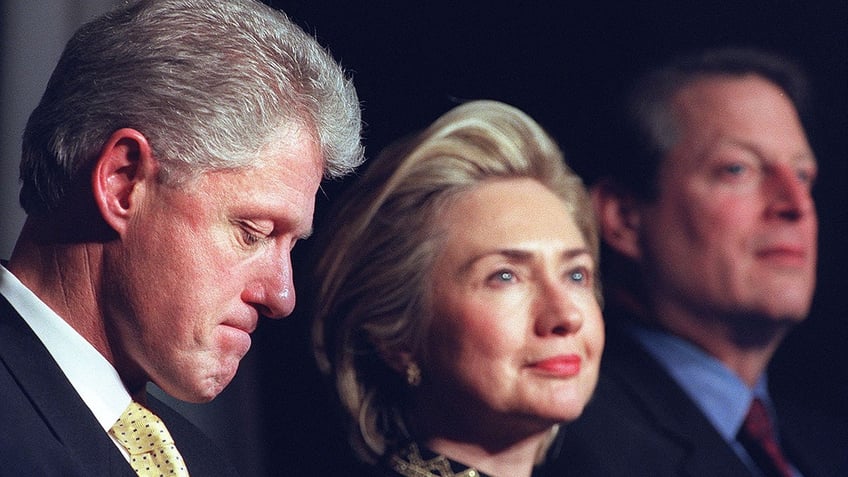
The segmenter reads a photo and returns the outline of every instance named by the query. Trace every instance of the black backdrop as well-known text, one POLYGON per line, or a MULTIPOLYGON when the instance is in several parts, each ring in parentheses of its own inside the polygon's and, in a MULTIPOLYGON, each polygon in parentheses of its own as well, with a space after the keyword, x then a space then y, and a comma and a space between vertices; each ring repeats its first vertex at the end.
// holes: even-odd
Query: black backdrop
MULTIPOLYGON (((596 171, 593 150, 598 141, 615 140, 605 135, 602 113, 609 101, 606 92, 640 65, 676 52, 707 45, 751 45, 778 51, 800 61, 812 78, 816 121, 809 130, 822 173, 815 192, 820 218, 820 259, 818 288, 811 317, 790 335, 773 362, 772 380, 801 399, 827 409, 840 418, 848 416, 848 328, 841 300, 846 291, 848 212, 848 138, 848 2, 764 1, 713 2, 668 0, 648 2, 530 2, 354 1, 333 3, 316 0, 268 0, 317 37, 352 72, 364 107, 366 153, 371 158, 387 143, 423 127, 462 99, 496 99, 518 106, 535 118, 559 140, 571 165, 590 182, 596 171)), ((311 358, 308 346, 311 288, 308 273, 316 251, 308 242, 294 250, 299 308, 292 317, 278 322, 263 321, 255 337, 254 351, 261 363, 258 390, 262 398, 265 464, 271 475, 353 475, 351 468, 337 464, 344 452, 343 437, 311 358)), ((321 228, 327 208, 347 182, 326 184, 317 206, 316 225, 321 228)))

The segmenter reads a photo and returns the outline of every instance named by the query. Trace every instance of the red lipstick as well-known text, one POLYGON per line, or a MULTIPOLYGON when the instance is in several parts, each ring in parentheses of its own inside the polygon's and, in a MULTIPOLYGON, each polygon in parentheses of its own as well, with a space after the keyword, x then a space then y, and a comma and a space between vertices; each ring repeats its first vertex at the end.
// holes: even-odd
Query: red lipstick
POLYGON ((532 368, 545 373, 561 377, 568 377, 576 375, 580 372, 582 359, 577 355, 560 355, 545 359, 531 364, 532 368))

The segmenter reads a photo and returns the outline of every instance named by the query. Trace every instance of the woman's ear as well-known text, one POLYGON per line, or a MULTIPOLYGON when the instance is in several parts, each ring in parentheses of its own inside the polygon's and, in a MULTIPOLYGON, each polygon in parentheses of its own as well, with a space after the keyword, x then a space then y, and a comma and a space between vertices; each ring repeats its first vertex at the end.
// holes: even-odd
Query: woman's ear
POLYGON ((144 192, 144 184, 156 180, 157 163, 153 156, 147 140, 140 132, 129 128, 122 128, 111 135, 98 156, 92 174, 92 190, 96 205, 104 221, 121 236, 126 229, 128 221, 137 207, 140 197, 144 192))
POLYGON ((416 387, 420 385, 422 380, 422 372, 421 368, 410 351, 381 351, 380 354, 386 364, 404 378, 409 386, 416 387))
POLYGON ((591 188, 590 192, 592 203, 599 225, 602 239, 613 250, 633 260, 639 260, 641 256, 640 237, 641 211, 635 198, 623 191, 609 180, 601 180, 591 188))
POLYGON ((415 363, 412 353, 410 351, 402 350, 394 350, 380 349, 379 352, 380 356, 387 366, 399 373, 399 374, 404 375, 407 369, 411 363, 415 363))

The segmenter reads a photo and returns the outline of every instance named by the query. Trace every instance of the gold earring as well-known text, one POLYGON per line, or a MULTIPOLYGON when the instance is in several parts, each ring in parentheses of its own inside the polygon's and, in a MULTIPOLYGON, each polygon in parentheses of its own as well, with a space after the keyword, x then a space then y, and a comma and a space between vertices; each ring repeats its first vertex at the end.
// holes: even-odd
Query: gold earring
POLYGON ((420 385, 422 377, 420 368, 415 362, 411 362, 407 364, 405 371, 407 383, 412 387, 416 387, 420 385))

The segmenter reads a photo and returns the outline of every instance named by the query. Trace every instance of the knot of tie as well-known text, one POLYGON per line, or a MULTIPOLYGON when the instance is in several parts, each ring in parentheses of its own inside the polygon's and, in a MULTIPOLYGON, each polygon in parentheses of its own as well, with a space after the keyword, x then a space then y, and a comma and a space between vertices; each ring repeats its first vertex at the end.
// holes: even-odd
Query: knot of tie
POLYGON ((757 465, 767 476, 782 477, 789 477, 793 475, 788 461, 781 450, 767 409, 760 399, 754 398, 739 434, 739 440, 757 465))
POLYGON ((749 436, 757 441, 761 441, 765 439, 773 439, 774 433, 768 413, 764 405, 760 399, 754 399, 752 402, 744 422, 744 427, 749 436))
POLYGON ((127 408, 109 432, 130 454, 130 464, 139 476, 189 476, 183 460, 177 449, 173 439, 162 421, 153 413, 136 402, 131 402, 127 408))

